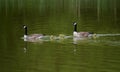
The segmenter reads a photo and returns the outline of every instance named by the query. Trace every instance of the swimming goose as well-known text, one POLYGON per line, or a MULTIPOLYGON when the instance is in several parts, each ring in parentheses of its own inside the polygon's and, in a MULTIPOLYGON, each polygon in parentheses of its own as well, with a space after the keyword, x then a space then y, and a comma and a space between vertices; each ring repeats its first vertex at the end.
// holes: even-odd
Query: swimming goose
POLYGON ((28 35, 27 30, 27 26, 25 24, 23 27, 25 31, 24 32, 24 41, 35 41, 41 39, 43 36, 43 34, 32 34, 28 35))
POLYGON ((57 41, 60 40, 58 41, 62 40, 69 39, 73 37, 74 36, 68 36, 64 34, 59 34, 58 36, 50 35, 49 37, 51 42, 52 41, 56 41, 55 40, 57 41))
MULTIPOLYGON (((94 33, 92 32, 77 32, 77 23, 76 22, 72 25, 74 25, 73 37, 81 38, 85 38, 92 37, 94 33)), ((95 35, 94 34, 94 36, 95 36, 95 35)))
POLYGON ((61 40, 65 39, 65 35, 63 34, 59 34, 59 36, 57 36, 51 35, 50 38, 51 41, 56 40, 61 40))

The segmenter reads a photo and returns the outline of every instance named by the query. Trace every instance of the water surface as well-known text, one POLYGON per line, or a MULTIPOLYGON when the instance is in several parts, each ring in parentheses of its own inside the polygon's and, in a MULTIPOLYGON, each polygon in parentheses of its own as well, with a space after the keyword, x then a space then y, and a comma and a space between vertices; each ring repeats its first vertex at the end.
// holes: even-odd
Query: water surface
POLYGON ((0 72, 119 72, 120 70, 120 28, 119 30, 120 24, 120 7, 119 5, 120 1, 118 0, 0 0, 0 34, 1 32, 0 39, 1 37, 0 44, 0 72), (42 33, 42 34, 58 36, 59 34, 63 34, 67 36, 72 36, 73 28, 72 22, 77 22, 78 24, 78 31, 89 31, 94 32, 99 36, 95 39, 79 40, 74 45, 74 42, 72 38, 67 39, 63 40, 52 41, 36 42, 26 42, 25 43, 23 39, 20 38, 24 35, 23 25, 27 25, 28 27, 28 33, 31 34, 38 33, 36 34, 42 33))

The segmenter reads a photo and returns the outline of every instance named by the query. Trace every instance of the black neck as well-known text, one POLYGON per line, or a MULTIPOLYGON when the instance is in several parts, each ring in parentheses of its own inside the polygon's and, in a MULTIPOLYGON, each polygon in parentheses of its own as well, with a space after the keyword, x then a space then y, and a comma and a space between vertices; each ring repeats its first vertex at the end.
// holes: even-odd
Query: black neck
POLYGON ((25 35, 29 35, 27 33, 27 26, 25 29, 25 35))
POLYGON ((74 31, 78 32, 77 31, 77 25, 74 25, 74 31))

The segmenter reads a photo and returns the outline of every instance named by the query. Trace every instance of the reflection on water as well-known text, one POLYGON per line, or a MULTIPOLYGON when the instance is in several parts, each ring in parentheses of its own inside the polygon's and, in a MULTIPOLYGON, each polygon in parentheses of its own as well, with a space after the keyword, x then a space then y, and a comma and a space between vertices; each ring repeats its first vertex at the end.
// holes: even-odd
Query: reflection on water
POLYGON ((21 38, 26 42, 26 41, 29 42, 39 43, 48 42, 59 42, 63 43, 61 42, 67 43, 80 44, 78 43, 85 42, 91 42, 89 43, 93 42, 91 43, 96 43, 99 42, 97 43, 101 42, 113 44, 118 44, 119 46, 120 42, 119 39, 118 40, 114 40, 113 41, 113 37, 114 39, 120 36, 120 34, 96 34, 96 38, 89 37, 85 38, 78 37, 74 37, 71 35, 67 36, 69 35, 59 34, 58 36, 52 35, 46 35, 39 39, 28 40, 24 39, 24 37, 21 38), (109 40, 108 38, 109 36, 109 40))
POLYGON ((81 40, 81 42, 86 41, 98 42, 102 42, 115 43, 119 45, 119 39, 115 38, 120 36, 120 34, 96 34, 96 38, 83 38, 73 37, 73 43, 76 44, 79 42, 79 44, 81 40), (115 41, 111 41, 114 37, 115 41), (109 37, 109 39, 106 38, 109 37))
MULTIPOLYGON (((97 72, 106 71, 119 71, 119 64, 120 60, 119 55, 120 55, 119 50, 120 52, 119 48, 120 42, 119 35, 114 36, 116 35, 107 36, 109 34, 104 35, 102 34, 100 38, 100 34, 99 33, 99 37, 95 39, 87 39, 77 40, 77 43, 73 44, 71 43, 74 43, 74 39, 71 35, 71 38, 64 39, 64 40, 60 42, 59 40, 50 41, 46 40, 41 44, 38 42, 39 43, 34 42, 36 43, 26 42, 25 40, 25 47, 26 49, 24 51, 27 56, 24 56, 28 58, 27 60, 29 60, 33 61, 32 62, 28 64, 33 66, 28 66, 28 68, 24 70, 30 71, 31 70, 36 71, 43 71, 43 72, 47 70, 48 71, 54 72, 58 71, 58 72, 62 70, 71 71, 71 70, 68 69, 73 69, 72 71, 77 71, 79 72, 79 70, 82 71, 89 72, 89 70, 93 71, 94 72, 99 71, 97 72)), ((58 37, 60 36, 56 36, 54 37, 58 37)), ((27 61, 25 62, 29 63, 27 61)), ((24 59, 26 59, 25 57, 24 59)))
POLYGON ((103 36, 120 36, 120 34, 97 34, 98 37, 103 36))
MULTIPOLYGON (((35 43, 33 44, 37 43, 35 44, 42 44, 40 43, 45 44, 47 41, 47 43, 51 43, 52 41, 52 43, 67 44, 72 44, 73 42, 74 45, 73 50, 72 50, 75 55, 77 52, 77 50, 79 46, 77 45, 88 45, 86 46, 91 45, 95 46, 94 45, 96 46, 97 45, 100 46, 98 45, 112 46, 120 46, 120 39, 119 38, 120 34, 96 34, 96 38, 95 39, 93 38, 82 38, 74 37, 71 35, 67 36, 69 35, 60 34, 56 36, 54 35, 47 35, 43 36, 43 38, 32 41, 28 41, 30 40, 26 41, 25 39, 25 47, 22 49, 24 49, 24 53, 28 52, 27 51, 27 43, 30 42, 35 43)), ((24 39, 23 37, 22 39, 24 39)))
POLYGON ((23 50, 25 54, 27 51, 27 42, 23 42, 25 43, 24 46, 23 50))

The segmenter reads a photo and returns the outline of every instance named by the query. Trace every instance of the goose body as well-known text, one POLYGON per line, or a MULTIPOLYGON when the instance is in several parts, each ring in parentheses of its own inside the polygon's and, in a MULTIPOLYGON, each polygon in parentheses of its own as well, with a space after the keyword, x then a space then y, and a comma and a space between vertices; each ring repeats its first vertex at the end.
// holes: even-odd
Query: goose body
POLYGON ((87 38, 92 36, 94 34, 91 32, 77 32, 77 23, 74 23, 74 26, 73 37, 82 38, 87 38))
POLYGON ((92 35, 88 32, 73 32, 73 36, 75 37, 79 37, 83 38, 86 37, 90 37, 92 35))
POLYGON ((23 27, 25 31, 24 36, 24 41, 29 41, 33 42, 38 40, 42 38, 43 38, 44 35, 42 34, 32 34, 28 35, 27 30, 27 26, 24 25, 23 27))

